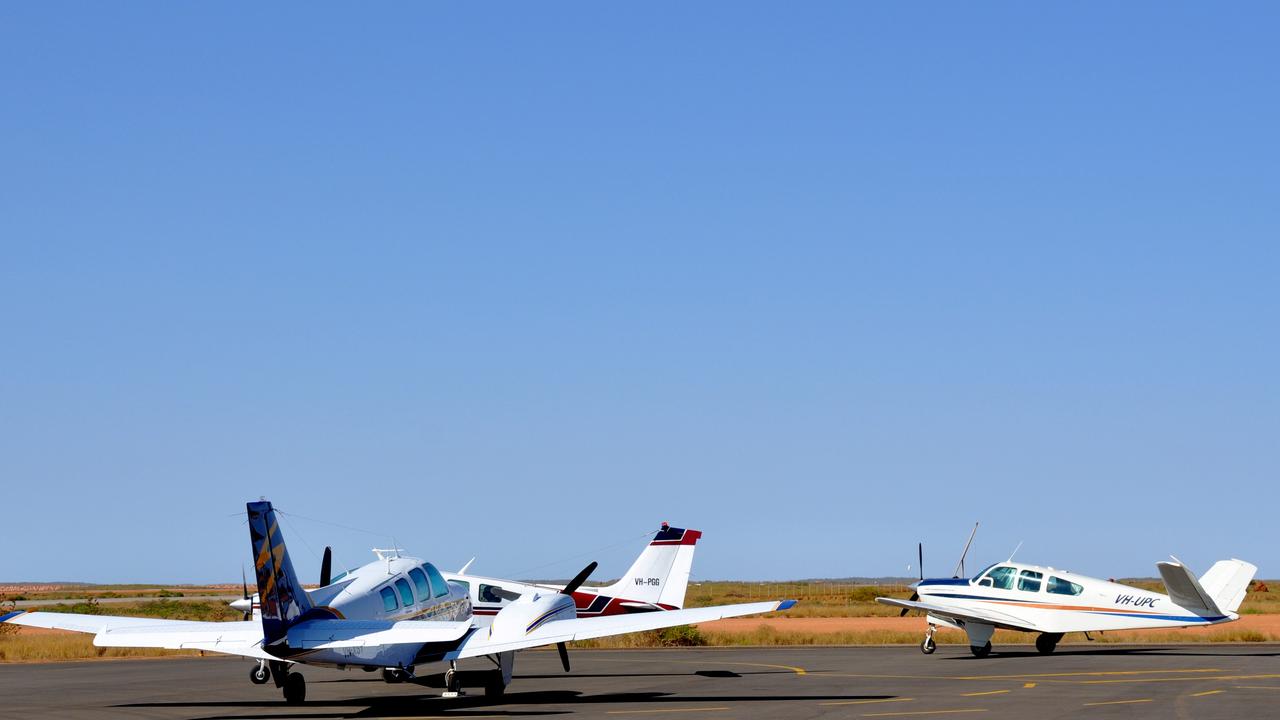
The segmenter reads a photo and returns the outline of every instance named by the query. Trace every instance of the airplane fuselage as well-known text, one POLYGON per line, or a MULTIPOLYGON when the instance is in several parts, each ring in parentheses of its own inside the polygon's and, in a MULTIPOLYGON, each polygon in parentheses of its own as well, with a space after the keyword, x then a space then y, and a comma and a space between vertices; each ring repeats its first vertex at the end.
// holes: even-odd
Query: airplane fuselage
MULTIPOLYGON (((1204 615, 1178 605, 1166 594, 1047 567, 1008 562, 994 564, 971 578, 925 579, 916 586, 921 601, 959 613, 978 608, 994 617, 1007 617, 1006 622, 992 623, 999 628, 1057 633, 1193 626, 1232 621, 1237 615, 1204 615)), ((955 628, 956 623, 931 616, 930 621, 955 628)))

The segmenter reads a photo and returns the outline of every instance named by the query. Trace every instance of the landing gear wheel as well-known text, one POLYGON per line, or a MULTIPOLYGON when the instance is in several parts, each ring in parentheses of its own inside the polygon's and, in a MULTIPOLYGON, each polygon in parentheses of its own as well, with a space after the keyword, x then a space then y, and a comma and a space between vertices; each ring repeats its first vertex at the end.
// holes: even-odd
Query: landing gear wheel
POLYGON ((1036 638, 1035 645, 1039 653, 1046 655, 1053 653, 1062 636, 1061 634, 1043 633, 1036 638))
POLYGON ((991 643, 989 641, 982 646, 970 646, 970 650, 975 657, 984 658, 990 654, 992 647, 991 643))
POLYGON ((283 692, 286 702, 292 704, 296 704, 304 702, 306 693, 305 678, 300 674, 295 672, 289 674, 286 678, 283 687, 283 692))
POLYGON ((265 663, 260 663, 252 668, 249 675, 252 683, 260 685, 268 682, 271 678, 271 673, 265 663))
POLYGON ((485 684, 484 690, 486 698, 491 699, 501 698, 505 691, 505 687, 501 670, 494 670, 485 684))
POLYGON ((936 642, 930 637, 926 637, 920 646, 921 652, 927 655, 935 652, 937 648, 936 642))

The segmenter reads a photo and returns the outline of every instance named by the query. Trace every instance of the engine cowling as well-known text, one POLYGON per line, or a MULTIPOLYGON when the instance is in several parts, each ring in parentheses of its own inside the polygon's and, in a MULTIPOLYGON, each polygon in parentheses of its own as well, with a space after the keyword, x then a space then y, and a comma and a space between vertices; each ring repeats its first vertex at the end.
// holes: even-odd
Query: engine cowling
POLYGON ((545 594, 536 593, 523 595, 518 599, 500 610, 495 616, 489 630, 491 638, 501 641, 513 641, 522 639, 538 628, 552 621, 576 618, 576 608, 572 597, 561 593, 545 594))

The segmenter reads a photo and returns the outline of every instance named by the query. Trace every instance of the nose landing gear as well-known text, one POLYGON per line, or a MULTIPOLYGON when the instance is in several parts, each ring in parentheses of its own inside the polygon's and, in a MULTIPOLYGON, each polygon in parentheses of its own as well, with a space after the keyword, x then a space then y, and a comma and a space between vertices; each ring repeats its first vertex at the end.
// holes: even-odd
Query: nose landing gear
POLYGON ((936 626, 929 623, 925 638, 920 647, 923 654, 931 654, 935 652, 937 648, 937 645, 933 638, 936 631, 936 626))

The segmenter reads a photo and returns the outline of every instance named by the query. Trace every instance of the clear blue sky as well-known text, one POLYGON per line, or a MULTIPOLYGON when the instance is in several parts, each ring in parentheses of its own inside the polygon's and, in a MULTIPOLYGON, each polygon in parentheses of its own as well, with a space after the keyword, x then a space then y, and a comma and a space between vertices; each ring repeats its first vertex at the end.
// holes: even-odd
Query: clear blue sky
MULTIPOLYGON (((264 495, 289 512, 393 535, 403 547, 452 568, 476 554, 478 572, 567 577, 593 557, 614 577, 660 520, 707 531, 694 571, 702 579, 903 574, 923 539, 927 571, 948 574, 972 521, 983 521, 972 563, 1003 558, 1022 540, 1019 557, 1099 575, 1146 575, 1170 552, 1199 569, 1234 554, 1278 576, 1274 524, 1280 476, 1280 111, 1275 4, 942 3, 394 4, 57 3, 8 3, 0 13, 0 546, 0 579, 206 581, 236 579, 249 554, 243 502, 264 495)), ((389 540, 296 518, 287 529, 305 575, 326 542, 351 566, 389 540)))

